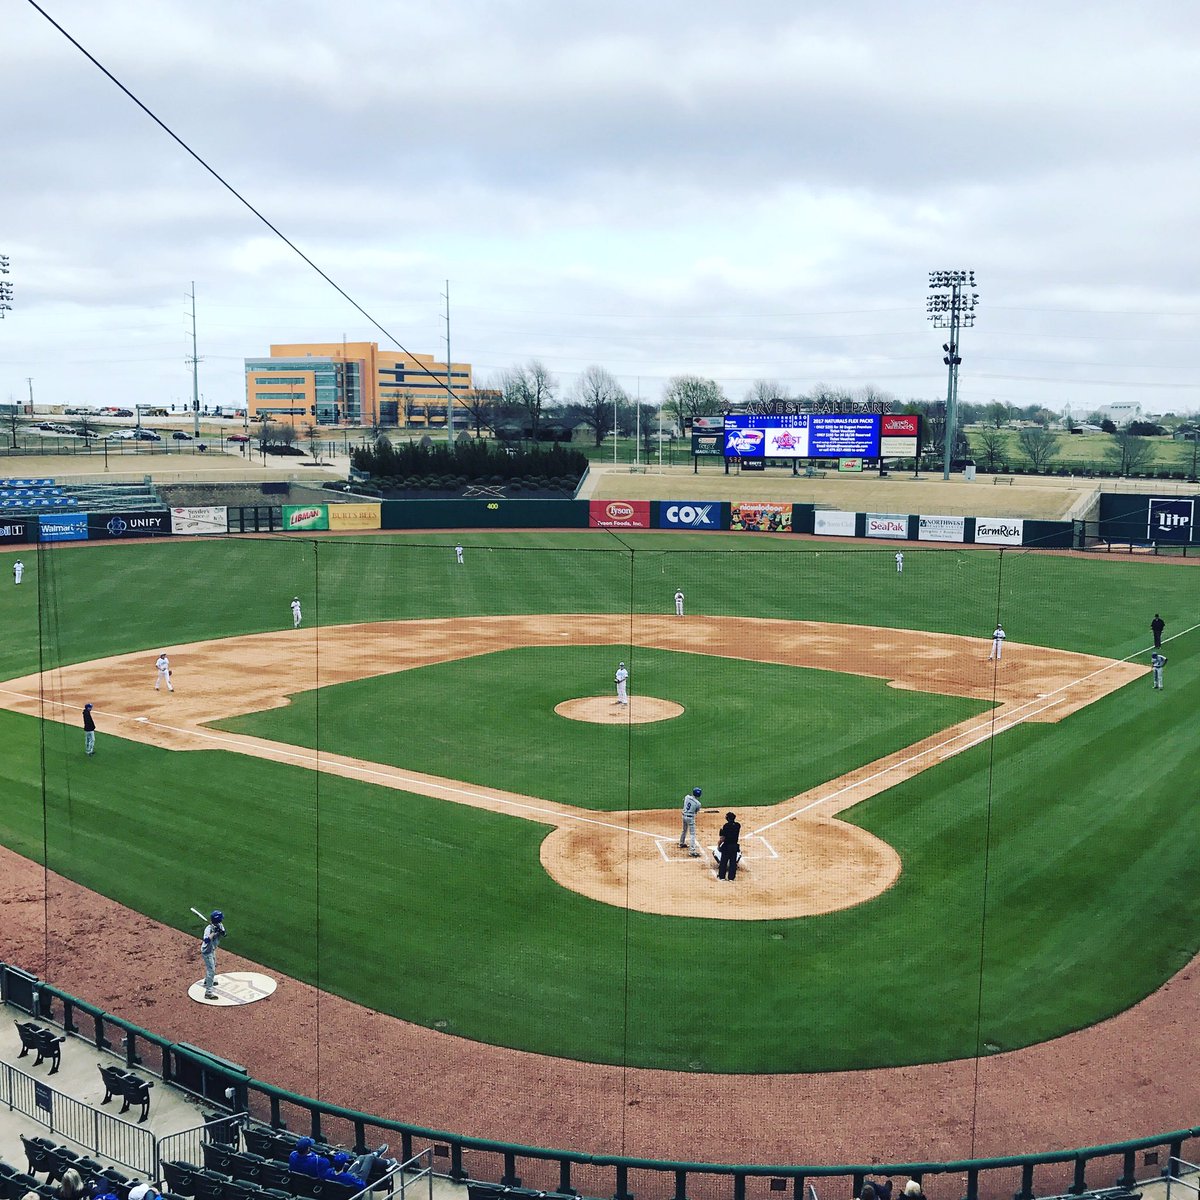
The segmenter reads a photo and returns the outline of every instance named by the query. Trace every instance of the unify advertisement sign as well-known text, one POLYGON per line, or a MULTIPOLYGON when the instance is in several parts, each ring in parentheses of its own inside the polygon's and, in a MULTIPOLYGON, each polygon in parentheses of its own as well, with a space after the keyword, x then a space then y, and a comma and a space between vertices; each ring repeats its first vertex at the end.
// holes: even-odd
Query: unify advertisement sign
POLYGON ((651 501, 609 501, 591 500, 589 504, 589 528, 612 528, 645 529, 651 528, 651 501))
POLYGON ((138 538, 165 535, 171 532, 170 514, 163 511, 138 510, 113 513, 91 513, 87 516, 88 538, 95 539, 138 538))
POLYGON ((722 528, 721 505, 715 502, 661 502, 659 509, 659 528, 681 528, 711 530, 718 530, 722 528))
POLYGON ((866 537, 908 539, 908 514, 899 514, 866 513, 865 532, 866 537))
POLYGON ((983 544, 1021 545, 1023 541, 1023 530, 1024 520, 1020 518, 975 518, 975 542, 983 544))
POLYGON ((1147 540, 1186 543, 1191 540, 1194 523, 1194 499, 1161 498, 1149 498, 1147 540))

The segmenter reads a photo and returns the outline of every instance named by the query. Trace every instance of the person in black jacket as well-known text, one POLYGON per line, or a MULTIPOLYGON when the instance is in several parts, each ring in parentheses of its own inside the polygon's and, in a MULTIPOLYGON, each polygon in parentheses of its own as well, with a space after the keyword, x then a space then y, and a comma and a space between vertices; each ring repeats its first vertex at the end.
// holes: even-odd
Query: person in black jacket
POLYGON ((1162 635, 1165 628, 1165 623, 1157 612, 1151 623, 1150 627, 1152 631, 1155 649, 1161 648, 1162 639, 1162 635))
POLYGON ((82 715, 85 734, 85 753, 90 756, 94 754, 96 726, 92 715, 93 703, 87 702, 84 707, 82 715))
POLYGON ((733 881, 736 877, 741 827, 734 812, 727 812, 726 821, 719 833, 718 849, 720 854, 720 863, 717 878, 733 881))

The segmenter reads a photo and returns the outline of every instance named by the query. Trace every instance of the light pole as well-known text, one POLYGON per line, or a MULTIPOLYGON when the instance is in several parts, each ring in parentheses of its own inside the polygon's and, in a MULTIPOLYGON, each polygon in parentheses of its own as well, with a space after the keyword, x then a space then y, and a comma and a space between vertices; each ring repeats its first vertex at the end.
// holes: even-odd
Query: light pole
MULTIPOLYGON (((0 319, 4 318, 6 311, 12 310, 13 288, 12 283, 0 277, 0 319)), ((10 258, 6 255, 0 255, 0 276, 7 276, 10 272, 10 258)))
POLYGON ((948 376, 943 459, 943 478, 948 480, 957 425, 957 400, 958 368, 962 361, 959 351, 960 328, 973 326, 975 309, 979 299, 972 270, 930 271, 928 277, 930 294, 927 298, 927 318, 938 328, 950 329, 949 341, 943 344, 944 362, 948 368, 948 376))

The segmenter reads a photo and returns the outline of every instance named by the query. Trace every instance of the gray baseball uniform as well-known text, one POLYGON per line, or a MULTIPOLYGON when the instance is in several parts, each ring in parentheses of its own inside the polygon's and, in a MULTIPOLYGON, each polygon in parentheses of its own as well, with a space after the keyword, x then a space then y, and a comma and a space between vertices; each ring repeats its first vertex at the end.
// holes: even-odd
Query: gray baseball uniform
POLYGON ((682 829, 679 842, 681 848, 690 843, 691 857, 700 857, 697 844, 696 817, 702 807, 700 799, 690 792, 683 797, 682 810, 682 829))

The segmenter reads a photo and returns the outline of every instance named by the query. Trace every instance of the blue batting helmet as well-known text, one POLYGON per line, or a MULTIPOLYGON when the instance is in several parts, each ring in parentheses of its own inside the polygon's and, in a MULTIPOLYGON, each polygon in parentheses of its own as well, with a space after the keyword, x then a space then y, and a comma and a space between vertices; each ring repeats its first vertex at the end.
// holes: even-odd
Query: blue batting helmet
POLYGON ((220 910, 214 910, 210 915, 210 920, 214 922, 219 922, 223 921, 223 912, 220 910))
POLYGON ((698 799, 702 794, 702 788, 697 787, 693 789, 693 795, 698 799))

